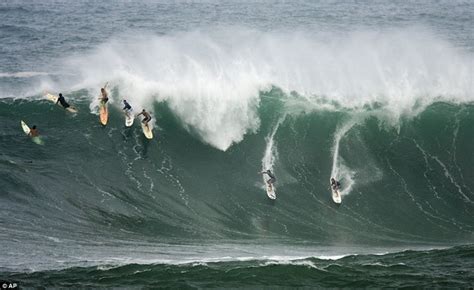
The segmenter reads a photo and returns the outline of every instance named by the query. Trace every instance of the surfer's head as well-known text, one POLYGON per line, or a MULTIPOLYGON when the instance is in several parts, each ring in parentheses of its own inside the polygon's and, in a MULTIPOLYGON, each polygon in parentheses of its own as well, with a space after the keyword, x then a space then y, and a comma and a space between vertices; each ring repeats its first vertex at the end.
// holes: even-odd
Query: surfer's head
POLYGON ((36 129, 36 125, 34 125, 33 124, 32 129, 36 129))
POLYGON ((62 97, 62 93, 59 93, 59 97, 62 97))
POLYGON ((331 178, 331 183, 335 183, 335 179, 333 178, 331 178))

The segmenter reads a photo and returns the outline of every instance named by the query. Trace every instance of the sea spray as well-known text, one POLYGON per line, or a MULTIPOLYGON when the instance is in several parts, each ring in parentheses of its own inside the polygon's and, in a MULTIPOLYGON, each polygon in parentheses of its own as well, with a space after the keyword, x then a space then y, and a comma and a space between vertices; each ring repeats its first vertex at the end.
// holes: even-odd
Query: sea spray
POLYGON ((341 140, 354 125, 356 125, 356 122, 353 118, 339 127, 336 131, 334 135, 334 141, 332 150, 333 158, 331 173, 331 177, 343 183, 341 193, 341 195, 345 195, 349 194, 351 190, 355 183, 354 176, 355 172, 345 165, 343 158, 339 154, 339 145, 341 140))
MULTIPOLYGON (((304 107, 319 107, 327 108, 327 104, 334 104, 335 108, 358 109, 369 107, 382 108, 396 120, 403 115, 413 116, 435 101, 469 102, 473 100, 470 63, 474 60, 472 54, 454 47, 427 29, 419 27, 381 31, 354 31, 343 34, 316 33, 307 31, 283 32, 266 32, 233 27, 210 30, 203 30, 163 35, 123 35, 113 38, 82 55, 63 59, 65 74, 75 72, 76 78, 69 79, 71 89, 89 88, 94 91, 107 80, 119 89, 121 96, 127 96, 137 107, 150 107, 152 103, 166 101, 188 130, 194 131, 207 143, 221 150, 226 150, 233 144, 241 141, 245 134, 255 132, 261 123, 256 111, 260 103, 259 94, 274 86, 279 88, 291 98, 291 92, 295 92, 305 98, 304 107)), ((68 87, 59 82, 57 87, 68 87)))

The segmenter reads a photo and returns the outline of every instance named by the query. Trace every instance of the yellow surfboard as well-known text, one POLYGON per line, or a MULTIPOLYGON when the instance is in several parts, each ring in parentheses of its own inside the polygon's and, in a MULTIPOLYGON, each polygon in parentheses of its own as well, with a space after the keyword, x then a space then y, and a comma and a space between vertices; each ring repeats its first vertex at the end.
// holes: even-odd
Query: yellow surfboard
POLYGON ((107 104, 100 103, 99 113, 100 119, 100 123, 105 126, 107 124, 108 120, 108 109, 107 104))

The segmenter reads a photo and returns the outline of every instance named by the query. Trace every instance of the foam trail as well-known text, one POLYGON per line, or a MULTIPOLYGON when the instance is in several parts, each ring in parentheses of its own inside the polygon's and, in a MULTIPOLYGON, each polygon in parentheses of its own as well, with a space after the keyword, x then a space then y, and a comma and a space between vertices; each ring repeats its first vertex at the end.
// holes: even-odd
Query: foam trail
MULTIPOLYGON (((285 116, 284 116, 278 120, 272 131, 269 136, 266 137, 267 142, 265 151, 264 155, 262 159, 262 171, 270 170, 274 172, 273 168, 277 157, 277 151, 275 147, 274 146, 274 137, 282 121, 284 120, 285 116)), ((267 178, 266 175, 263 175, 263 187, 265 190, 266 182, 267 178)))
POLYGON ((341 181, 343 190, 340 191, 341 195, 345 195, 349 194, 352 188, 355 183, 354 177, 355 173, 346 166, 342 158, 339 154, 339 146, 341 140, 345 135, 357 122, 353 119, 350 120, 336 130, 334 137, 334 141, 332 150, 333 154, 333 161, 331 173, 331 177, 334 177, 336 180, 341 181))

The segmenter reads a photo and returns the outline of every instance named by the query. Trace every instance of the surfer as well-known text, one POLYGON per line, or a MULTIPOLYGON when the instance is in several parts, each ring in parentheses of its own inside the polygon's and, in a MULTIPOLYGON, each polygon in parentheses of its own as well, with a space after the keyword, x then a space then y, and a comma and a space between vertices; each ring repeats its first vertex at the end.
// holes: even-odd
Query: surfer
POLYGON ((124 105, 124 106, 123 110, 127 112, 131 110, 132 108, 130 104, 124 99, 123 101, 124 105))
POLYGON ((143 115, 144 117, 142 121, 143 124, 147 127, 148 127, 148 123, 151 119, 151 115, 147 112, 145 111, 147 110, 143 109, 142 112, 137 115, 138 118, 139 115, 143 115))
POLYGON ((267 180, 267 183, 270 189, 272 188, 273 183, 275 183, 276 179, 276 178, 269 168, 268 170, 260 172, 260 174, 266 174, 271 178, 267 180))
POLYGON ((338 190, 340 186, 340 182, 337 181, 333 178, 331 178, 331 185, 332 189, 336 191, 337 190, 338 190))
POLYGON ((37 129, 36 125, 34 125, 30 128, 30 132, 27 134, 31 137, 38 137, 39 135, 38 129, 37 129))
POLYGON ((123 110, 127 118, 130 118, 131 117, 130 113, 132 109, 131 105, 124 99, 123 101, 124 105, 123 110))
POLYGON ((106 92, 105 88, 101 88, 101 97, 99 98, 101 101, 101 103, 105 105, 107 102, 109 100, 107 90, 106 92))
POLYGON ((57 102, 56 100, 56 105, 59 102, 63 107, 65 109, 69 108, 70 106, 66 101, 62 94, 63 93, 59 93, 59 96, 57 102))

